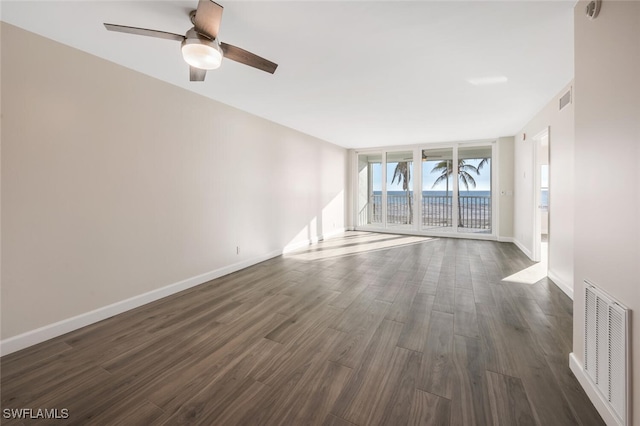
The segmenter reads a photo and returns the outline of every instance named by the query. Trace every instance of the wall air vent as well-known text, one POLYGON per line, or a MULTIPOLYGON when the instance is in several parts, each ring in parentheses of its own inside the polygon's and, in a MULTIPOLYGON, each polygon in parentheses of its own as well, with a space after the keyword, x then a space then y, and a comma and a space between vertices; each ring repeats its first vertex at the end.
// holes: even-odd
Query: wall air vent
POLYGON ((569 104, 571 103, 571 89, 570 89, 560 98, 559 103, 559 110, 561 110, 569 104))
POLYGON ((584 370, 610 411, 614 416, 620 426, 628 425, 628 385, 629 311, 590 283, 585 280, 585 313, 584 370))

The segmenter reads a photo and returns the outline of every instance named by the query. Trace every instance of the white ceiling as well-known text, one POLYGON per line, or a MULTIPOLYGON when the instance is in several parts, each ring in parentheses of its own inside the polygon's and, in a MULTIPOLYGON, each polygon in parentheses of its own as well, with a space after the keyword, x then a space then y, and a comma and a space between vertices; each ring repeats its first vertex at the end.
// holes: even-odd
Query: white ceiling
POLYGON ((1 20, 300 131, 349 148, 491 138, 515 134, 526 123, 573 78, 573 1, 450 1, 446 2, 418 1, 321 1, 220 1, 225 8, 219 39, 255 53, 280 64, 274 76, 228 60, 218 70, 209 72, 204 83, 191 83, 177 42, 105 31, 103 22, 163 30, 183 34, 191 27, 188 14, 198 3, 194 1, 43 1, 1 1, 1 20), (467 80, 505 76, 508 81, 492 85, 473 85, 467 80))

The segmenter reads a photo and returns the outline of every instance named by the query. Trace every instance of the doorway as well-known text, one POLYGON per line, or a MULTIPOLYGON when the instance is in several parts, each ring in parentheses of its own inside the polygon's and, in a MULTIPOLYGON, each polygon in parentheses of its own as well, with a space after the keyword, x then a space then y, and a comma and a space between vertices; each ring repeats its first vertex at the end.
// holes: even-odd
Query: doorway
POLYGON ((534 186, 533 190, 534 198, 534 234, 534 260, 548 265, 550 225, 549 213, 550 209, 550 199, 549 195, 550 179, 550 145, 549 130, 548 128, 535 136, 533 145, 534 153, 533 157, 534 179, 534 186))

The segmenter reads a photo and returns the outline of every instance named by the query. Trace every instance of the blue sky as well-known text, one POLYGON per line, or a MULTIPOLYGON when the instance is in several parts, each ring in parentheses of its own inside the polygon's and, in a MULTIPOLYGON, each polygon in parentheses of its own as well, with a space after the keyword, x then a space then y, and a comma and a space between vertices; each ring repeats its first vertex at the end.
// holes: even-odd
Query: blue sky
MULTIPOLYGON (((438 178, 438 173, 430 173, 437 162, 422 162, 423 185, 422 183, 423 191, 437 190, 446 191, 446 185, 444 182, 432 189, 433 182, 438 178)), ((491 176, 490 165, 485 165, 480 172, 479 176, 473 175, 476 185, 475 190, 484 191, 490 190, 490 184, 491 176)), ((390 183, 397 163, 389 163, 387 166, 387 178, 388 180, 387 191, 403 191, 402 185, 397 181, 393 184, 390 183)), ((382 168, 380 164, 375 164, 373 167, 373 191, 381 191, 381 174, 382 168)), ((480 160, 467 160, 467 163, 476 166, 480 160)), ((452 188, 452 183, 450 180, 450 191, 452 188)), ((473 190, 470 186, 470 190, 473 190)))

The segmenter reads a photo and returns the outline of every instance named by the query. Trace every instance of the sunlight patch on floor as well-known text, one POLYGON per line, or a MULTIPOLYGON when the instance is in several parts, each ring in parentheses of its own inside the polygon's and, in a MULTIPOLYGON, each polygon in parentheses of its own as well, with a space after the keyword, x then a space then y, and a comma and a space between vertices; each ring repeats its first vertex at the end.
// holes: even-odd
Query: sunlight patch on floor
POLYGON ((409 236, 403 236, 391 234, 360 233, 351 233, 349 238, 339 238, 325 240, 308 248, 299 250, 293 251, 284 255, 285 257, 300 260, 312 261, 345 256, 356 255, 361 253, 388 249, 396 247, 422 243, 434 239, 429 237, 409 236))
POLYGON ((547 276, 548 266, 548 243, 541 243, 541 261, 529 267, 507 277, 502 279, 503 282, 510 282, 527 284, 532 285, 539 281, 547 276))

